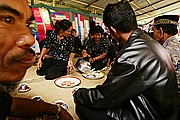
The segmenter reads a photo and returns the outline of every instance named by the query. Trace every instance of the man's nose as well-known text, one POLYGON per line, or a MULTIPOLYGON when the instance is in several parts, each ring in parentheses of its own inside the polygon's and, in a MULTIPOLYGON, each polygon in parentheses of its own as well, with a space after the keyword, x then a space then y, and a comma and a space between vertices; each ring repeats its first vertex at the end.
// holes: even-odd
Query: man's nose
POLYGON ((17 41, 17 43, 16 43, 18 46, 23 48, 24 47, 31 47, 35 42, 34 38, 30 33, 28 30, 27 33, 21 34, 17 41))

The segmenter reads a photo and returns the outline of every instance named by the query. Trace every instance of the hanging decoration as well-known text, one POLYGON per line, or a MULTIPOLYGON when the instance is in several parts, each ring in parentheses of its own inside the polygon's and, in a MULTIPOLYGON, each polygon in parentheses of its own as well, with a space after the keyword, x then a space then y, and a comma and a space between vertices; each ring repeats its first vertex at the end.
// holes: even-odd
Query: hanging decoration
POLYGON ((87 14, 70 9, 63 9, 50 6, 49 6, 42 4, 32 5, 32 9, 35 19, 34 27, 35 25, 38 32, 37 35, 39 38, 39 42, 41 42, 46 36, 46 31, 48 30, 52 30, 53 28, 53 26, 57 20, 67 19, 71 21, 73 25, 73 28, 76 29, 78 37, 82 40, 88 35, 90 28, 90 24, 89 19, 92 18, 95 22, 96 25, 100 25, 103 26, 102 21, 102 17, 92 16, 92 14, 87 14))

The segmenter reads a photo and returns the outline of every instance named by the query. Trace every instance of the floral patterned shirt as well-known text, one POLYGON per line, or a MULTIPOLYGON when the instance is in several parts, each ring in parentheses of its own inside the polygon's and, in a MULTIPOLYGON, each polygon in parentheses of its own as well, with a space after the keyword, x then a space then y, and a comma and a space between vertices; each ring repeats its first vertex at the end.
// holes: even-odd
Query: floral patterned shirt
POLYGON ((49 36, 46 37, 46 39, 45 43, 43 47, 50 50, 49 51, 49 52, 53 58, 58 60, 67 61, 69 60, 69 57, 70 53, 74 52, 74 47, 72 39, 70 37, 66 38, 63 39, 59 41, 56 34, 55 35, 55 31, 52 31, 49 36))
POLYGON ((163 44, 163 46, 168 52, 174 65, 177 78, 177 79, 180 83, 180 43, 176 37, 174 36, 172 36, 168 38, 163 44))
MULTIPOLYGON (((102 54, 103 52, 108 53, 108 46, 109 46, 107 42, 104 38, 101 38, 101 39, 97 44, 94 39, 88 40, 86 44, 85 45, 84 50, 88 51, 87 52, 91 57, 92 58, 96 57, 102 54)), ((102 63, 106 63, 107 61, 107 57, 106 57, 100 61, 104 62, 102 63)))

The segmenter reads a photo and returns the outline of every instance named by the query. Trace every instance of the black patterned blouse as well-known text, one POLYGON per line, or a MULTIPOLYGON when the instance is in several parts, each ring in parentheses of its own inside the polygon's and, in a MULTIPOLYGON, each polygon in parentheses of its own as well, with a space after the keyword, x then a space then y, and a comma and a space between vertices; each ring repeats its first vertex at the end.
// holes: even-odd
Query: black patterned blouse
POLYGON ((43 47, 47 49, 50 49, 49 52, 51 56, 55 59, 65 61, 67 62, 69 59, 69 57, 70 53, 74 52, 74 47, 72 39, 70 37, 66 38, 63 39, 59 41, 57 37, 57 36, 53 30, 49 35, 46 36, 46 40, 44 45, 43 47))
MULTIPOLYGON (((86 44, 85 45, 84 50, 88 51, 87 52, 91 57, 92 58, 96 57, 102 54, 103 52, 108 53, 108 45, 107 41, 103 38, 102 37, 98 43, 96 43, 94 39, 88 40, 86 44)), ((105 57, 105 58, 101 60, 101 61, 105 63, 106 61, 107 63, 107 57, 105 57)))

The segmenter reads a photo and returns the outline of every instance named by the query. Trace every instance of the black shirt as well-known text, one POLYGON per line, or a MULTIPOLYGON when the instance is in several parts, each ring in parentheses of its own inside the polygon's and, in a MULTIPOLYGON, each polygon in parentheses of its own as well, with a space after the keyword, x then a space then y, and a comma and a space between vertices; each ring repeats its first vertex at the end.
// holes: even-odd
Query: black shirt
POLYGON ((74 47, 72 39, 69 37, 63 38, 65 39, 58 40, 57 36, 54 31, 52 31, 49 36, 46 37, 46 40, 43 47, 47 49, 50 49, 51 56, 55 59, 60 60, 67 62, 69 59, 69 57, 70 53, 74 52, 74 47))

